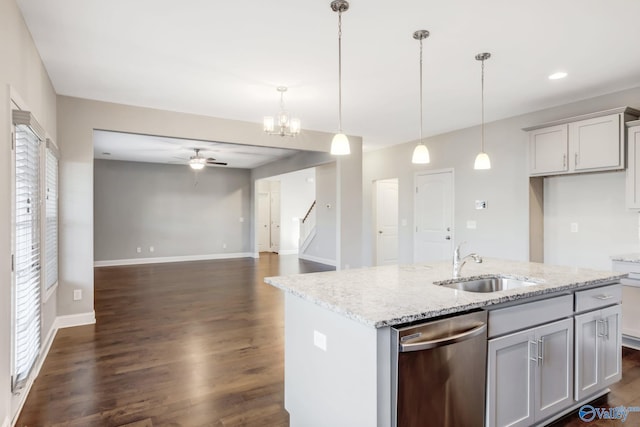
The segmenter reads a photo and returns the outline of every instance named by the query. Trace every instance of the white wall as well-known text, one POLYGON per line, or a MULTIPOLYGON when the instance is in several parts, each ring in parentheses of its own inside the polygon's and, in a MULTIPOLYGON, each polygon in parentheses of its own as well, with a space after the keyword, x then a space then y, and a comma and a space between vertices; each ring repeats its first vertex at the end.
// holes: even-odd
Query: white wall
POLYGON ((309 168, 298 171, 272 177, 270 180, 276 180, 280 181, 280 222, 281 226, 280 245, 280 254, 291 254, 298 253, 299 241, 299 232, 300 222, 316 197, 315 181, 316 177, 315 168, 309 168))
POLYGON ((94 255, 96 261, 127 260, 146 258, 209 256, 230 254, 247 255, 251 253, 250 225, 251 185, 248 170, 217 167, 206 168, 196 173, 189 166, 103 160, 94 160, 94 255), (136 252, 137 247, 143 248, 141 253, 136 252), (154 247, 154 252, 150 252, 150 246, 154 247))
POLYGON ((625 209, 625 171, 563 176, 545 178, 544 187, 544 262, 554 264, 609 270, 611 266, 610 256, 640 252, 640 242, 638 234, 638 212, 625 209), (578 232, 571 232, 571 223, 577 224, 578 232))
MULTIPOLYGON (((11 151, 10 87, 19 96, 26 107, 30 109, 39 122, 52 137, 56 140, 56 100, 53 88, 20 12, 14 0, 0 0, 0 87, 1 100, 0 105, 0 154, 0 193, 0 253, 0 329, 0 425, 13 417, 16 411, 16 401, 12 399, 10 381, 11 339, 11 272, 10 268, 11 252, 11 159, 9 155, 11 151)), ((55 313, 56 295, 52 295, 43 308, 43 339, 51 328, 55 313)))
POLYGON ((336 263, 336 255, 337 212, 336 209, 337 198, 336 189, 336 162, 316 167, 316 235, 308 247, 305 253, 305 258, 333 265, 336 263))

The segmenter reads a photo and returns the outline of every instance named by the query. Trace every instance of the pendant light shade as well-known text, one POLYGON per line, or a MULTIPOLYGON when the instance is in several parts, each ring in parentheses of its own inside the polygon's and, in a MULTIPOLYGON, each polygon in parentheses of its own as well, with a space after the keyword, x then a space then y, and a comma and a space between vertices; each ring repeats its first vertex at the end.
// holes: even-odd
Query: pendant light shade
POLYGON ((487 153, 483 152, 481 152, 476 156, 474 164, 474 169, 478 170, 482 170, 491 169, 491 166, 490 159, 487 153))
POLYGON ((414 149, 412 159, 412 163, 417 164, 426 164, 430 163, 430 156, 429 151, 425 144, 419 143, 414 149))
POLYGON ((490 58, 492 54, 484 52, 476 55, 475 59, 481 62, 481 108, 482 113, 481 130, 481 151, 476 157, 474 164, 474 170, 486 170, 491 169, 491 164, 490 159, 488 155, 484 149, 484 61, 490 58))
POLYGON ((330 153, 333 155, 346 155, 350 154, 350 146, 347 136, 343 133, 342 126, 342 96, 341 73, 341 50, 342 28, 342 13, 349 9, 349 3, 345 0, 333 0, 330 5, 332 10, 338 13, 338 51, 339 55, 338 62, 338 73, 339 91, 338 96, 339 106, 339 130, 332 139, 331 149, 330 153))
POLYGON ((332 141, 330 154, 334 155, 346 155, 350 154, 350 145, 347 136, 343 133, 338 133, 334 135, 332 141))
POLYGON ((423 81, 422 61, 423 45, 422 41, 429 36, 429 32, 426 30, 418 30, 413 33, 413 38, 420 42, 419 65, 419 72, 420 74, 419 79, 420 85, 419 83, 420 115, 420 141, 414 149, 412 159, 412 164, 426 164, 430 163, 430 157, 428 148, 423 142, 423 102, 422 98, 423 88, 423 81))

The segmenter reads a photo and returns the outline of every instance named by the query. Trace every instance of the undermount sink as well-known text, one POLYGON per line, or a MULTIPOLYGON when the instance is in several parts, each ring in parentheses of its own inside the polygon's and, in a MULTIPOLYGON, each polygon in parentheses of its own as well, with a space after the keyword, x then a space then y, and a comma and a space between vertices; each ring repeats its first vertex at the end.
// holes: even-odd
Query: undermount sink
POLYGON ((501 276, 492 276, 483 278, 467 280, 463 280, 447 283, 441 283, 441 286, 470 292, 487 293, 529 286, 539 284, 532 281, 527 281, 501 276))

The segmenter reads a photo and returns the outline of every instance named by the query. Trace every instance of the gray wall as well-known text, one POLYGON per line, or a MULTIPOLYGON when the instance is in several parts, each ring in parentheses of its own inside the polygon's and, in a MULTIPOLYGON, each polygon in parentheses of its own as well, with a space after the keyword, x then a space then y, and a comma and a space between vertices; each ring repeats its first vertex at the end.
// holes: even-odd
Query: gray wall
POLYGON ((140 258, 173 257, 224 254, 250 254, 250 207, 251 203, 249 171, 244 169, 207 168, 197 173, 186 166, 103 160, 95 160, 94 165, 94 255, 96 261, 121 260, 140 258), (142 253, 135 252, 137 247, 142 247, 142 253), (150 252, 149 247, 154 246, 154 252, 150 252))
MULTIPOLYGON (((407 226, 400 226, 399 243, 399 255, 401 264, 413 261, 413 192, 415 171, 454 168, 455 215, 454 236, 455 243, 468 241, 467 250, 476 250, 482 255, 528 261, 529 220, 528 199, 528 166, 527 135, 521 128, 554 120, 623 106, 640 107, 640 87, 486 124, 486 150, 491 157, 492 169, 487 171, 473 171, 473 159, 479 150, 480 130, 478 126, 428 138, 426 142, 430 150, 432 163, 428 165, 411 165, 410 160, 415 141, 365 154, 363 171, 364 213, 364 248, 373 248, 372 201, 372 182, 379 179, 399 177, 399 218, 407 220, 407 226), (477 199, 488 201, 488 210, 476 211, 473 203, 477 199), (466 220, 477 220, 477 229, 466 229, 466 220)), ((637 247, 637 222, 632 221, 635 215, 625 210, 621 199, 624 189, 622 174, 609 177, 602 174, 576 176, 569 180, 545 178, 544 188, 550 198, 549 204, 545 201, 545 235, 562 235, 556 224, 565 229, 567 220, 586 224, 580 241, 568 239, 558 240, 545 256, 545 262, 575 265, 581 258, 587 263, 596 259, 599 267, 606 268, 606 257, 637 247), (588 199, 585 188, 594 187, 594 199, 617 198, 610 207, 598 206, 576 212, 571 206, 580 199, 583 207, 588 199), (609 235, 589 232, 591 222, 610 223, 609 235), (589 216, 595 216, 598 220, 589 220, 589 216), (559 254, 575 254, 570 257, 559 254)), ((369 250, 365 261, 366 265, 373 265, 373 252, 369 250)))
MULTIPOLYGON (((10 267, 11 253, 11 158, 11 138, 10 99, 12 95, 20 99, 22 107, 29 109, 53 139, 57 141, 56 116, 56 97, 51 83, 20 12, 14 0, 0 0, 0 51, 2 55, 0 62, 0 91, 2 98, 0 105, 0 154, 0 193, 0 256, 0 332, 0 425, 12 419, 17 409, 19 397, 15 398, 11 395, 10 376, 11 344, 11 273, 10 267)), ((56 314, 56 296, 55 292, 42 307, 43 315, 42 331, 44 339, 51 328, 56 314)))

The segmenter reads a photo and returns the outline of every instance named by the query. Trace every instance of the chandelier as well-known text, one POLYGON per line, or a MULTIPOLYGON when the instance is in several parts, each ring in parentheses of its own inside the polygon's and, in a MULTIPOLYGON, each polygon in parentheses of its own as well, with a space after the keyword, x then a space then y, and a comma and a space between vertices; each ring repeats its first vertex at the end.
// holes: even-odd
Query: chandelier
POLYGON ((301 125, 299 118, 291 118, 289 112, 285 109, 283 95, 289 89, 284 86, 280 86, 276 88, 280 95, 280 109, 275 118, 272 116, 268 116, 264 117, 263 126, 264 132, 270 135, 274 135, 295 137, 300 133, 301 125))

